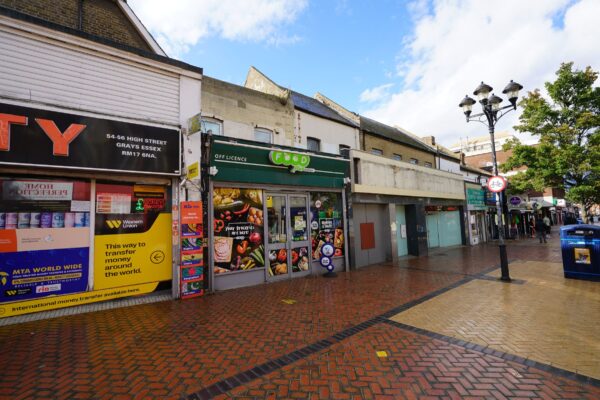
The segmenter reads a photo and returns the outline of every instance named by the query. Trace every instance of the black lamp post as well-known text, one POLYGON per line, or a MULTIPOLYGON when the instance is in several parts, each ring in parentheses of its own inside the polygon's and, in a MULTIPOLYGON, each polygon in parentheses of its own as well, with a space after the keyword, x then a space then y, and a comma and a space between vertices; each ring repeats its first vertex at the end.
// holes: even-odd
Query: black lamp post
MULTIPOLYGON (((502 92, 507 95, 511 104, 501 107, 500 103, 504 100, 494 94, 490 95, 493 88, 483 82, 476 88, 473 94, 477 97, 482 108, 482 112, 477 114, 471 115, 473 105, 477 102, 467 95, 458 105, 463 109, 467 122, 472 121, 480 122, 487 125, 490 133, 493 162, 493 172, 495 176, 498 175, 498 169, 494 135, 495 125, 500 118, 510 111, 515 110, 519 92, 523 86, 511 80, 502 92)), ((510 280, 506 250, 506 246, 504 240, 504 230, 502 218, 502 192, 496 194, 496 200, 498 224, 501 273, 501 280, 510 282, 510 280)))

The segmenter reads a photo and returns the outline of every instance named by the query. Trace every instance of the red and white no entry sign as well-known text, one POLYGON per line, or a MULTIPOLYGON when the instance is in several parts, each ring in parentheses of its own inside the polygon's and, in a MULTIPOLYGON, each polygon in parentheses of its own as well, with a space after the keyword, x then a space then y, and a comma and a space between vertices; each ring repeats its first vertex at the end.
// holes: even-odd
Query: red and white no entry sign
POLYGON ((501 176, 493 176, 488 180, 488 184, 487 186, 490 191, 495 192, 499 192, 503 191, 506 187, 507 186, 507 182, 505 178, 501 176))

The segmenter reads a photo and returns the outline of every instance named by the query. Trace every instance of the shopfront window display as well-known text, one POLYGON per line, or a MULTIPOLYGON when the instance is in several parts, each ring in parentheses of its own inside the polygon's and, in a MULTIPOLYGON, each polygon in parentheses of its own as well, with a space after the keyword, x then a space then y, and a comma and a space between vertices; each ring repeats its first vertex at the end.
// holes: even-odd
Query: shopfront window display
POLYGON ((313 260, 318 260, 322 257, 321 248, 326 243, 332 243, 335 249, 334 257, 342 257, 344 254, 344 238, 343 215, 342 199, 340 193, 327 193, 313 192, 311 195, 311 202, 310 206, 311 212, 311 232, 313 260))
POLYGON ((263 268, 265 264, 265 257, 263 233, 264 220, 263 209, 263 190, 255 189, 221 188, 213 188, 213 208, 214 214, 213 231, 214 235, 213 242, 214 273, 219 274, 263 268))
POLYGON ((89 263, 90 185, 88 181, 0 177, 0 303, 38 298, 50 295, 59 295, 86 291, 88 286, 89 263))

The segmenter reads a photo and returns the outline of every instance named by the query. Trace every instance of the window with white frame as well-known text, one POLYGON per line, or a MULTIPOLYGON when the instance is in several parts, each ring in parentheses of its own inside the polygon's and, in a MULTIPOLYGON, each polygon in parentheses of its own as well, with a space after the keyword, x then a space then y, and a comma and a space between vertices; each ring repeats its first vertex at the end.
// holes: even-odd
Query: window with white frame
POLYGON ((425 162, 424 165, 425 167, 432 168, 432 163, 428 162, 425 162))
POLYGON ((402 155, 395 153, 394 153, 392 157, 393 159, 397 161, 401 161, 402 159, 402 155))
POLYGON ((201 123, 201 132, 204 133, 214 135, 219 135, 217 136, 223 135, 223 125, 222 121, 212 118, 207 118, 203 117, 201 123))
POLYGON ((268 143, 272 143, 272 131, 264 128, 255 128, 254 133, 254 140, 259 142, 268 143))
POLYGON ((418 165, 418 160, 415 158, 410 158, 410 163, 416 165, 418 165))
POLYGON ((319 139, 310 137, 307 137, 307 148, 308 150, 317 152, 320 151, 321 146, 321 142, 319 139))
POLYGON ((381 149, 373 148, 371 150, 371 154, 372 154, 376 155, 381 156, 383 155, 383 151, 381 149))

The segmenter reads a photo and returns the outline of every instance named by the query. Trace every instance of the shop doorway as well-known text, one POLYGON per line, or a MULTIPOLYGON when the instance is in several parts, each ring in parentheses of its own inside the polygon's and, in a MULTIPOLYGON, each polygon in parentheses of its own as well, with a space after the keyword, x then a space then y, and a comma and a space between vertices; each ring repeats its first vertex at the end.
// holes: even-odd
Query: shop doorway
POLYGON ((310 235, 308 222, 309 210, 309 199, 307 195, 299 194, 273 193, 266 193, 265 210, 267 229, 266 252, 267 274, 268 280, 276 280, 304 276, 310 274, 311 264, 311 252, 310 235))
POLYGON ((462 244, 460 220, 460 211, 440 211, 428 214, 426 218, 428 237, 428 248, 454 246, 462 244))

